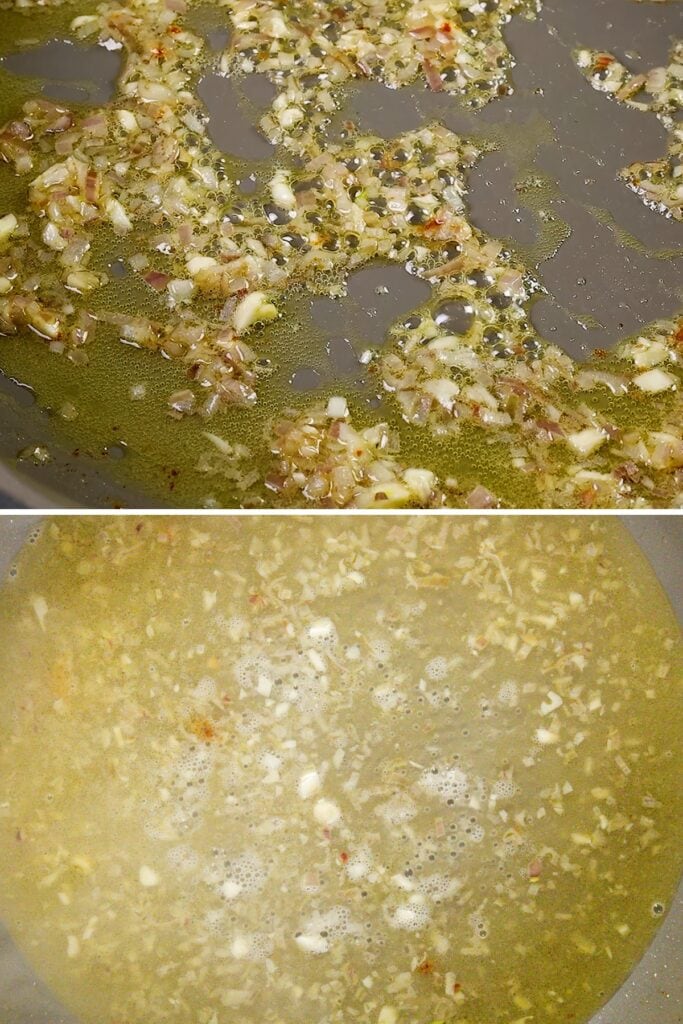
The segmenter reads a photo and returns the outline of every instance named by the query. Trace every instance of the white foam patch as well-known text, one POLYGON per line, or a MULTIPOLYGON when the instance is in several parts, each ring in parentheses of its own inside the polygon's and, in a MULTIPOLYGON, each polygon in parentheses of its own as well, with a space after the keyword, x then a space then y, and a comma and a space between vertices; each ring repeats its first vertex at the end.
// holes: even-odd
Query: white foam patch
POLYGON ((468 791, 468 776, 457 767, 439 768, 434 767, 423 772, 419 780, 420 787, 429 794, 438 797, 444 801, 462 799, 468 791))
POLYGON ((307 658, 293 658, 290 664, 278 666, 278 674, 284 680, 284 684, 280 689, 283 700, 296 707, 298 711, 304 714, 312 714, 319 713, 327 707, 328 699, 329 677, 325 674, 320 674, 313 669, 307 658))
POLYGON ((259 755, 259 764, 270 776, 274 777, 278 776, 283 764, 282 758, 271 751, 265 751, 259 755))
POLYGON ((204 784, 212 770, 214 759, 212 752, 207 746, 193 745, 187 747, 177 760, 175 774, 180 781, 197 785, 204 784))
POLYGON ((508 707, 514 707, 518 704, 519 696, 519 690, 517 684, 511 681, 507 681, 501 686, 498 692, 497 698, 499 703, 508 707))
POLYGON ((163 767, 159 774, 157 786, 157 799, 150 811, 149 819, 145 824, 145 833, 152 838, 173 840, 198 828, 202 820, 201 813, 208 797, 209 785, 214 769, 214 752, 206 745, 186 743, 180 750, 175 759, 163 767))
POLYGON ((314 913, 305 921, 301 930, 304 935, 313 936, 319 936, 327 941, 329 945, 350 934, 358 933, 359 927, 352 919, 349 909, 342 905, 337 905, 326 911, 314 913))
POLYGON ((417 891, 423 895, 435 901, 439 901, 447 899, 460 889, 462 884, 456 877, 438 873, 418 878, 415 883, 417 891))
POLYGON ((217 686, 216 682, 212 677, 202 677, 191 692, 194 697, 200 701, 210 701, 216 698, 217 694, 217 686))
POLYGON ((476 912, 469 915, 468 922, 473 932, 480 938, 485 938, 488 936, 489 924, 488 920, 479 912, 476 912))
POLYGON ((199 858, 196 852, 190 847, 184 844, 174 846, 167 851, 167 860, 170 866, 179 871, 190 873, 195 871, 199 863, 199 858))
POLYGON ((406 794, 395 794, 384 804, 377 807, 376 812, 389 823, 395 825, 399 825, 411 820, 417 815, 418 809, 414 801, 406 794))
POLYGON ((453 710, 459 710, 459 705, 452 700, 452 695, 449 687, 445 687, 438 691, 430 691, 425 694, 425 698, 430 706, 436 708, 445 707, 449 705, 453 710))
POLYGON ((367 877, 373 867, 373 858, 371 852, 366 848, 361 848, 352 855, 346 865, 346 872, 348 877, 353 881, 358 881, 367 877))
POLYGON ((267 879, 267 871, 260 858, 252 852, 247 852, 234 856, 220 851, 211 865, 205 870, 204 879, 216 892, 221 898, 230 901, 258 893, 262 890, 267 879))
POLYGON ((218 907, 207 911, 203 919, 204 927, 209 933, 219 937, 223 937, 225 930, 225 911, 223 907, 218 907))
POLYGON ((491 791, 492 795, 498 800, 511 798, 517 793, 519 788, 513 780, 509 779, 499 779, 494 784, 491 791))
POLYGON ((389 924, 396 929, 414 932, 422 929, 430 923, 430 912, 428 907, 421 896, 415 896, 397 906, 389 916, 389 924))
POLYGON ((214 616, 213 621, 216 627, 223 633, 228 635, 231 640, 237 641, 245 636, 248 632, 249 627, 247 620, 239 616, 233 616, 227 617, 220 613, 214 616))
POLYGON ((395 710, 404 699, 403 694, 394 687, 389 685, 378 687, 373 691, 373 699, 382 709, 390 711, 395 710))
POLYGON ((256 690, 261 676, 272 677, 273 671, 270 660, 262 654, 248 654, 239 659, 234 666, 234 675, 240 687, 245 690, 256 690))
POLYGON ((448 671, 448 664, 446 658, 439 656, 430 660, 425 667, 425 672, 429 679, 436 681, 440 681, 446 678, 448 671))
POLYGON ((274 944, 271 936, 262 932, 236 934, 233 938, 230 945, 230 952, 235 959, 256 962, 268 959, 273 952, 274 944))
POLYGON ((371 654, 376 661, 385 663, 392 659, 392 647, 390 642, 384 637, 376 637, 369 639, 368 644, 371 654))
POLYGON ((320 618, 311 623, 306 631, 305 640, 307 643, 320 650, 333 650, 338 644, 338 635, 336 627, 330 618, 320 618))

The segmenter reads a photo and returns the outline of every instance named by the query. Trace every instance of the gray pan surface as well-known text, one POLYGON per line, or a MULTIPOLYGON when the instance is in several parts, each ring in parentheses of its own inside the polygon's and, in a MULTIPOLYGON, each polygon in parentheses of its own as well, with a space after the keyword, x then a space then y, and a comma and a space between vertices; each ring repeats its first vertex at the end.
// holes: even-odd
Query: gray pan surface
MULTIPOLYGON (((680 1024, 683 1018, 683 884, 673 906, 644 957, 619 991, 589 1024, 680 1024)), ((4 1024, 79 1024, 73 1018, 60 1009, 17 951, 0 921, 0 1021, 4 1024)), ((683 519, 651 516, 647 517, 624 517, 623 521, 641 547, 657 575, 683 627, 683 579, 680 568, 683 563, 683 519)), ((0 521, 0 577, 12 562, 25 537, 39 517, 6 517, 0 521)))
MULTIPOLYGON (((505 32, 517 65, 512 75, 514 95, 494 101, 478 112, 466 111, 449 95, 432 93, 422 86, 393 91, 366 82, 350 96, 346 112, 363 128, 390 137, 435 117, 463 135, 498 128, 503 148, 484 157, 471 172, 469 202, 473 223, 494 236, 505 238, 532 255, 539 232, 539 215, 521 205, 514 181, 526 165, 548 175, 559 187, 548 205, 551 213, 571 228, 571 235, 554 256, 540 263, 539 274, 550 295, 535 304, 532 318, 538 332, 580 360, 596 348, 609 348, 619 339, 661 316, 669 316, 681 309, 683 236, 681 225, 648 209, 636 195, 615 179, 619 169, 637 159, 656 159, 666 151, 666 132, 655 116, 617 104, 593 90, 573 65, 571 50, 580 45, 609 50, 638 70, 665 63, 673 39, 683 35, 683 5, 677 0, 665 3, 629 0, 546 0, 537 21, 515 17, 505 32), (547 139, 526 152, 520 142, 534 123, 550 126, 547 139)), ((98 507, 121 503, 136 507, 155 504, 137 487, 123 484, 108 459, 80 455, 54 438, 49 413, 31 403, 31 395, 8 379, 0 379, 0 504, 40 507, 68 504, 98 507), (14 462, 18 450, 48 443, 54 460, 48 467, 14 462)), ((49 81, 46 91, 57 98, 105 98, 117 69, 111 54, 52 44, 33 56, 29 50, 10 58, 6 66, 16 72, 42 73, 49 81), (74 84, 75 65, 79 78, 94 79, 88 88, 74 84)), ((417 282, 398 269, 386 282, 390 290, 382 309, 377 307, 376 286, 383 272, 377 268, 357 275, 349 298, 326 308, 324 299, 312 313, 323 331, 373 315, 372 331, 379 333, 413 304, 424 299, 417 282)), ((257 160, 270 148, 237 108, 233 83, 208 74, 199 89, 211 115, 210 131, 219 148, 228 139, 232 154, 257 160)), ((256 75, 243 89, 256 119, 268 101, 268 82, 256 75)), ((344 352, 331 352, 329 376, 344 378, 344 352)), ((219 48, 226 39, 215 27, 208 37, 219 48)), ((7 51, 0 12, 0 45, 7 51)))

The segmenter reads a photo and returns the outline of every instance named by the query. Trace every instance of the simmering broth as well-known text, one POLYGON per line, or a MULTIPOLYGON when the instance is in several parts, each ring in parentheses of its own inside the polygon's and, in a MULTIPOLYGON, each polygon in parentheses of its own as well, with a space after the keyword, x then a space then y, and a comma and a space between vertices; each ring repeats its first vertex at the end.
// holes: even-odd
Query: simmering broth
POLYGON ((614 990, 643 951, 671 898, 680 868, 680 650, 676 622, 655 578, 623 528, 611 520, 519 518, 179 518, 50 519, 23 552, 0 594, 0 911, 22 951, 57 995, 87 1024, 382 1024, 583 1022, 614 990))

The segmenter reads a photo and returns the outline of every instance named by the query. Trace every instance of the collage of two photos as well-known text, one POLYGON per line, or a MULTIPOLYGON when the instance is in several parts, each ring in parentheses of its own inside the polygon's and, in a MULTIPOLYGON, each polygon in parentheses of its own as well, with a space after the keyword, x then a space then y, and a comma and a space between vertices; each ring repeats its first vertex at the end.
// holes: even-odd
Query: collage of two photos
POLYGON ((675 0, 0 0, 0 1024, 683 1024, 683 412, 682 395, 683 7, 675 0))

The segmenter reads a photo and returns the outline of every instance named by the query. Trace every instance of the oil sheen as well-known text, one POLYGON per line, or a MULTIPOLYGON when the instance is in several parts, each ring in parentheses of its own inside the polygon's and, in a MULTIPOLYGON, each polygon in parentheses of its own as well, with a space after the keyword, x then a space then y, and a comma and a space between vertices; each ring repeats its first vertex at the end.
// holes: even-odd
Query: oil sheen
POLYGON ((585 1022, 619 985, 648 944, 670 901, 680 869, 680 650, 676 623, 657 582, 625 530, 615 522, 580 519, 298 518, 180 518, 50 519, 25 547, 0 593, 0 913, 31 965, 82 1024, 381 1024, 585 1022))

